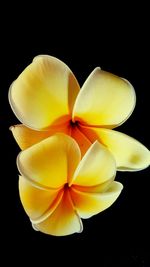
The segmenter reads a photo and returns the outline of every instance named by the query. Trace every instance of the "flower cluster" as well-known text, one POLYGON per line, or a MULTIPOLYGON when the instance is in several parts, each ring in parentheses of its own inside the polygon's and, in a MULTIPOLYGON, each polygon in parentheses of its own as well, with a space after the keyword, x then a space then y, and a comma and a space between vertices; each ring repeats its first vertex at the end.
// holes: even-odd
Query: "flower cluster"
POLYGON ((55 235, 66 235, 82 231, 82 223, 81 218, 88 218, 108 208, 118 197, 123 187, 121 183, 115 181, 116 170, 125 171, 134 171, 143 169, 149 166, 150 162, 150 152, 146 147, 136 140, 131 137, 113 129, 125 122, 131 114, 135 106, 136 98, 133 86, 126 80, 97 68, 92 72, 83 85, 81 89, 74 75, 67 65, 61 61, 51 56, 42 55, 35 58, 32 63, 28 66, 12 84, 9 91, 9 99, 12 109, 17 117, 22 123, 11 127, 12 132, 15 139, 22 150, 17 158, 17 164, 20 172, 19 183, 19 189, 21 201, 26 212, 30 218, 34 228, 48 234, 55 235))

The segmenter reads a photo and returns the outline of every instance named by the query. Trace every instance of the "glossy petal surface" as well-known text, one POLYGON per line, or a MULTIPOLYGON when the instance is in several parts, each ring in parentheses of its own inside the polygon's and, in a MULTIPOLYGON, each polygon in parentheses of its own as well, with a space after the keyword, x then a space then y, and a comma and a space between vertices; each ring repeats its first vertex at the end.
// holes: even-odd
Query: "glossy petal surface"
POLYGON ((18 124, 18 125, 11 126, 10 129, 11 130, 16 141, 21 149, 23 150, 30 147, 31 146, 55 134, 55 133, 62 132, 66 134, 70 133, 67 125, 63 125, 57 126, 46 131, 39 131, 33 130, 29 128, 22 124, 18 124))
POLYGON ((143 145, 135 139, 131 137, 120 132, 108 129, 90 127, 82 127, 82 131, 83 131, 85 135, 87 135, 91 142, 94 142, 94 140, 99 140, 97 141, 101 142, 108 148, 115 158, 117 165, 118 170, 127 171, 134 171, 141 170, 149 166, 150 164, 150 151, 143 145))
POLYGON ((106 192, 96 193, 89 193, 76 190, 78 189, 72 188, 71 192, 71 196, 73 200, 74 204, 74 205, 76 208, 77 212, 81 218, 88 218, 106 209, 112 205, 118 197, 120 194, 123 187, 121 183, 116 182, 112 182, 110 186, 106 192))
POLYGON ((79 86, 77 81, 75 77, 71 71, 66 64, 56 58, 49 56, 37 56, 33 61, 20 75, 14 82, 10 88, 9 97, 10 103, 13 110, 16 115, 21 122, 27 126, 34 129, 46 129, 53 125, 57 125, 62 124, 71 119, 71 116, 73 105, 79 90, 79 86))
POLYGON ((44 232, 44 233, 53 235, 58 236, 70 235, 71 234, 82 231, 82 223, 79 217, 74 209, 72 201, 70 197, 70 195, 69 191, 66 191, 63 196, 62 200, 56 209, 51 216, 50 216, 44 221, 42 223, 36 224, 36 228, 40 231, 44 232))
POLYGON ((77 97, 73 111, 73 120, 87 125, 91 125, 104 126, 108 128, 113 128, 123 123, 131 114, 135 106, 135 102, 136 100, 135 96, 135 92, 131 84, 127 81, 119 77, 107 72, 103 71, 99 68, 96 68, 90 75, 87 80, 86 80, 77 97))
POLYGON ((36 182, 37 184, 52 188, 58 188, 62 186, 70 180, 79 162, 81 157, 79 148, 76 142, 70 137, 66 135, 62 134, 57 134, 52 136, 29 148, 21 152, 18 157, 18 167, 21 174, 30 180, 36 182))
POLYGON ((71 183, 82 186, 93 186, 101 184, 115 176, 116 172, 116 167, 114 158, 108 150, 108 149, 96 141, 89 149, 84 156, 80 162, 74 174, 73 179, 71 183))

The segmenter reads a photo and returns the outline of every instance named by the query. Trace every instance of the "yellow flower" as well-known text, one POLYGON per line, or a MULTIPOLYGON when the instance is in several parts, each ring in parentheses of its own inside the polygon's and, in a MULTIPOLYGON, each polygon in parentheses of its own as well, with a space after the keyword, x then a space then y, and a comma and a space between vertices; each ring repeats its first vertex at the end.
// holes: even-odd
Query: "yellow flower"
POLYGON ((26 212, 30 218, 34 228, 44 233, 58 236, 71 234, 77 232, 81 232, 83 228, 81 218, 88 218, 108 208, 118 197, 123 187, 121 183, 114 181, 116 170, 116 164, 114 159, 110 152, 102 145, 97 141, 91 146, 81 160, 81 153, 78 145, 74 139, 62 133, 58 133, 38 143, 23 151, 18 155, 17 162, 18 168, 21 174, 19 181, 19 189, 21 201, 26 212))
POLYGON ((97 68, 93 71, 85 82, 80 90, 79 85, 75 77, 69 68, 62 61, 50 56, 38 56, 33 61, 21 74, 14 82, 11 87, 9 93, 9 98, 12 109, 16 115, 23 124, 11 127, 13 134, 21 149, 24 149, 57 132, 63 132, 73 137, 78 143, 80 147, 82 156, 96 139, 108 148, 114 156, 116 161, 118 170, 126 170, 130 171, 144 169, 150 164, 150 153, 146 147, 134 139, 120 132, 111 130, 126 121, 131 114, 135 106, 136 99, 134 90, 131 84, 126 80, 97 68))

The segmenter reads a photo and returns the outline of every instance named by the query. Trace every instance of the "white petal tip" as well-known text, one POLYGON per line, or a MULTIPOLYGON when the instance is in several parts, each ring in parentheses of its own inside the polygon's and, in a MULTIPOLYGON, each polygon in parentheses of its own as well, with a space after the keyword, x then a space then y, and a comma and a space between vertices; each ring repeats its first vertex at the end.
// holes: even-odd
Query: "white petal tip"
POLYGON ((16 127, 14 126, 10 126, 9 129, 11 131, 16 127))
POLYGON ((39 231, 36 226, 36 225, 31 222, 32 227, 35 231, 39 231))

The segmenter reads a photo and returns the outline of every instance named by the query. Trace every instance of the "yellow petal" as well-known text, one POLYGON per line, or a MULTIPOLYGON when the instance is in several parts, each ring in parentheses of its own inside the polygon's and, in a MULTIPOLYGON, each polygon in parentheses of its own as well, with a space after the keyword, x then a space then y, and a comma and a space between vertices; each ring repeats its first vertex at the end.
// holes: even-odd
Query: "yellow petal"
POLYGON ((69 132, 68 128, 70 128, 66 125, 63 125, 57 126, 46 131, 36 131, 31 129, 27 127, 22 124, 18 124, 20 125, 15 125, 10 127, 10 131, 11 130, 14 137, 20 148, 23 150, 37 143, 58 132, 62 132, 66 134, 70 133, 69 132))
POLYGON ((92 186, 86 186, 74 185, 74 184, 70 187, 74 188, 79 191, 93 193, 98 193, 107 191, 107 190, 110 186, 110 185, 114 180, 115 177, 112 177, 112 178, 98 185, 92 186))
POLYGON ((48 190, 40 189, 36 187, 28 181, 25 177, 21 176, 19 178, 19 188, 20 198, 23 206, 30 219, 34 220, 38 220, 44 217, 44 219, 48 212, 49 215, 58 205, 61 197, 61 196, 58 189, 48 190))
POLYGON ((150 164, 150 151, 143 145, 135 139, 131 137, 120 132, 108 129, 90 127, 82 127, 82 130, 87 137, 93 142, 97 140, 107 146, 107 147, 113 155, 115 158, 117 165, 117 169, 121 171, 134 171, 141 170, 149 166, 150 164))
POLYGON ((107 72, 103 71, 99 68, 96 68, 91 74, 86 81, 80 91, 77 98, 74 106, 73 115, 73 120, 85 124, 90 125, 105 126, 108 128, 112 128, 123 123, 131 114, 135 106, 136 97, 135 96, 135 92, 131 84, 126 80, 107 72))
POLYGON ((115 176, 116 172, 116 168, 115 161, 108 149, 96 141, 89 149, 84 156, 80 162, 74 174, 71 184, 74 184, 82 186, 93 186, 101 184, 108 180, 113 178, 115 176))
POLYGON ((71 127, 71 136, 75 139, 79 146, 81 151, 81 155, 83 156, 91 145, 92 144, 82 132, 80 131, 78 127, 71 127))
POLYGON ((75 211, 71 200, 70 195, 68 190, 66 190, 63 196, 63 198, 62 200, 56 209, 52 214, 51 216, 50 216, 44 221, 38 224, 34 223, 36 228, 40 231, 44 233, 56 236, 63 236, 71 234, 82 231, 82 223, 79 217, 75 211))
POLYGON ((77 81, 75 77, 69 68, 61 61, 56 58, 49 56, 39 56, 28 66, 14 82, 11 87, 9 93, 9 98, 11 106, 14 112, 20 121, 24 124, 34 129, 47 129, 51 125, 56 125, 64 123, 71 118, 72 109, 77 95, 79 90, 79 86, 77 81))
POLYGON ((77 211, 77 212, 81 218, 88 218, 106 209, 112 205, 118 197, 120 194, 123 187, 121 183, 116 182, 112 182, 110 186, 106 192, 102 193, 88 193, 80 191, 72 187, 71 190, 71 196, 75 207, 77 211))
POLYGON ((79 148, 77 144, 74 139, 64 134, 59 133, 44 140, 23 151, 19 154, 17 162, 18 164, 18 168, 21 174, 27 178, 40 186, 42 186, 54 188, 58 188, 62 186, 69 181, 73 174, 79 162, 81 157, 79 148))

